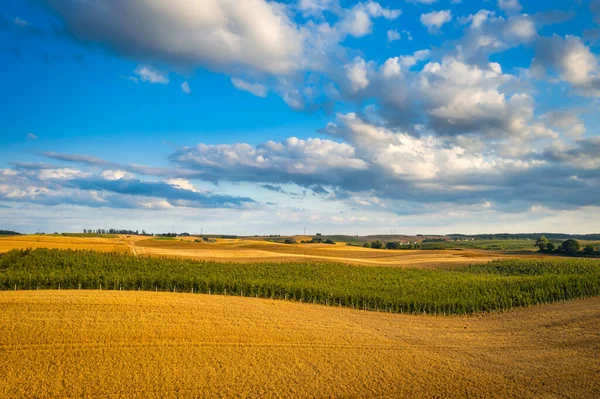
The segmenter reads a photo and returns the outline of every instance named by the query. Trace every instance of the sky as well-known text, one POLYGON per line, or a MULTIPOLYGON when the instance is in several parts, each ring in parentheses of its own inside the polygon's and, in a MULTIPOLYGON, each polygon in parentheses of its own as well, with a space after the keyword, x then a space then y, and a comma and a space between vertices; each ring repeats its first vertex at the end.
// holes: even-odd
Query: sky
POLYGON ((600 137, 598 133, 600 97, 600 0, 390 0, 386 1, 314 0, 267 1, 263 0, 2 0, 0 10, 0 228, 25 232, 60 232, 110 228, 224 234, 418 234, 533 232, 598 233, 600 224, 600 137))

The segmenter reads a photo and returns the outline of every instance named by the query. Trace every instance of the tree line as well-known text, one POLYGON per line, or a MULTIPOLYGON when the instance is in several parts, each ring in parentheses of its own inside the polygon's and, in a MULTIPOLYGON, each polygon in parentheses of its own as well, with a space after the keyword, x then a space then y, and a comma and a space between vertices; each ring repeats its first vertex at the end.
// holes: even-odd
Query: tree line
POLYGON ((554 253, 572 256, 580 256, 582 255, 593 256, 600 253, 598 252, 593 244, 589 244, 582 248, 579 242, 574 239, 567 239, 559 245, 556 245, 549 240, 545 235, 540 235, 536 241, 535 246, 539 248, 539 252, 548 253, 554 253))

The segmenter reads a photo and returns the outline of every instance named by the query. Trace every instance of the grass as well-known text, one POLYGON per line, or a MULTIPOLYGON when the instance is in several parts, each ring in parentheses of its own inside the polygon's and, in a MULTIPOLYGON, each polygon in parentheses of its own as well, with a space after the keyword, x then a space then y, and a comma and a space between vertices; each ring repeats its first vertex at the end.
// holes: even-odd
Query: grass
POLYGON ((512 259, 496 261, 487 264, 443 269, 404 269, 373 267, 368 268, 332 263, 263 263, 242 264, 195 261, 185 259, 137 257, 120 253, 103 253, 91 251, 67 251, 44 249, 31 250, 14 250, 0 257, 0 289, 76 289, 145 290, 178 291, 272 298, 398 313, 469 314, 600 295, 600 262, 592 260, 555 258, 541 259, 512 259))
POLYGON ((385 397, 390 398, 597 398, 599 393, 598 372, 599 367, 598 336, 600 329, 600 297, 475 317, 427 317, 379 313, 250 298, 146 292, 83 291, 32 291, 0 292, 0 398, 67 398, 263 397, 268 398, 306 397, 349 398, 385 397))

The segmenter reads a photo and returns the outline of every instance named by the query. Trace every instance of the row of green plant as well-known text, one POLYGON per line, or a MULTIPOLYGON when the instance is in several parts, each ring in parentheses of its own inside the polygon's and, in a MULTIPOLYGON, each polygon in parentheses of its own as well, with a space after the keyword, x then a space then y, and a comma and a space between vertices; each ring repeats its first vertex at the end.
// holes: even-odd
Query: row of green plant
POLYGON ((496 261, 487 264, 453 268, 429 269, 408 269, 365 267, 326 263, 260 263, 244 264, 197 261, 175 258, 136 257, 126 254, 66 250, 38 249, 34 250, 14 250, 0 256, 0 290, 69 289, 140 290, 205 293, 273 298, 363 309, 405 313, 456 314, 469 314, 600 295, 600 262, 595 260, 562 258, 544 259, 515 259, 496 261))

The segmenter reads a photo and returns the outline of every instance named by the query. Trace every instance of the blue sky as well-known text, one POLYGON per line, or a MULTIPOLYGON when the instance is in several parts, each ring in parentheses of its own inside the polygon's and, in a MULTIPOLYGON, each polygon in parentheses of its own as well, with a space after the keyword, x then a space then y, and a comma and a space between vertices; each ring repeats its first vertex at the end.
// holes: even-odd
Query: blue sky
POLYGON ((600 1, 438 0, 387 1, 289 0, 209 1, 105 0, 10 0, 0 3, 0 63, 2 67, 0 105, 0 227, 24 231, 67 231, 107 227, 167 231, 175 224, 178 230, 239 234, 286 234, 315 231, 350 234, 538 231, 595 232, 600 220, 600 141, 598 125, 600 1))

